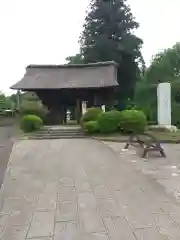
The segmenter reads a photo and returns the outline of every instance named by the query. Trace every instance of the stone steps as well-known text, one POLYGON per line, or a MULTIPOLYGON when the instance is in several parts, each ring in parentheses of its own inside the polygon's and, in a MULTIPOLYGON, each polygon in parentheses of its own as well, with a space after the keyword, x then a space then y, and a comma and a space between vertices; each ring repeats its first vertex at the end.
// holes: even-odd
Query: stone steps
POLYGON ((70 139, 83 138, 87 138, 88 136, 82 131, 80 127, 74 126, 76 127, 62 126, 58 126, 52 127, 48 126, 50 127, 45 127, 40 130, 37 132, 29 134, 24 134, 23 139, 39 139, 37 140, 46 139, 70 139))
POLYGON ((75 139, 88 138, 88 136, 77 136, 79 135, 75 136, 52 136, 48 135, 47 137, 47 135, 41 136, 32 135, 30 136, 24 136, 23 139, 35 140, 39 140, 54 139, 75 139))

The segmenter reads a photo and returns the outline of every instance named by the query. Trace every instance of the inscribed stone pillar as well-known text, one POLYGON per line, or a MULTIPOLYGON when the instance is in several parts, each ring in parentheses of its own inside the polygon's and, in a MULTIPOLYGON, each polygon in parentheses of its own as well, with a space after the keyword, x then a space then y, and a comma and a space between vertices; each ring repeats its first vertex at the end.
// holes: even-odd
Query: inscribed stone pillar
POLYGON ((107 111, 106 110, 105 107, 106 109, 105 105, 102 105, 101 107, 103 112, 107 111))
POLYGON ((86 101, 82 101, 82 115, 84 115, 87 111, 87 105, 86 101))
POLYGON ((158 86, 157 91, 157 95, 158 113, 158 124, 161 125, 167 126, 171 126, 171 87, 170 83, 160 83, 158 86))

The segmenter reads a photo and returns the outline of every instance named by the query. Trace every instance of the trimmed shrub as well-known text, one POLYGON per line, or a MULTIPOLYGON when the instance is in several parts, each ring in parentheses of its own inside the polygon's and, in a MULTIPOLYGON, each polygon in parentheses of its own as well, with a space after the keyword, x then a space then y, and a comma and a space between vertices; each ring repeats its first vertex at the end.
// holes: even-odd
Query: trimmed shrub
POLYGON ((21 130, 23 130, 25 132, 32 132, 36 130, 38 130, 42 127, 43 123, 42 119, 39 117, 35 115, 26 115, 24 116, 23 116, 20 122, 20 126, 21 130))
POLYGON ((120 117, 120 128, 121 128, 123 132, 127 133, 134 132, 141 133, 139 132, 144 132, 147 125, 147 120, 145 115, 142 111, 136 110, 125 110, 121 112, 120 117))
POLYGON ((48 109, 44 106, 40 103, 42 102, 34 101, 23 101, 20 107, 20 114, 23 115, 35 115, 39 117, 44 120, 44 119, 48 112, 48 109))
POLYGON ((114 132, 118 129, 120 120, 120 116, 121 116, 120 112, 115 110, 114 110, 107 112, 103 112, 98 118, 98 122, 99 128, 101 133, 109 133, 114 132))
POLYGON ((81 117, 81 121, 80 122, 82 127, 85 127, 85 123, 89 122, 90 121, 97 121, 97 120, 99 116, 102 112, 102 109, 101 108, 91 107, 93 108, 88 108, 86 113, 81 117))
POLYGON ((88 133, 98 133, 99 131, 99 126, 97 121, 90 121, 86 123, 85 124, 85 129, 86 129, 88 133))

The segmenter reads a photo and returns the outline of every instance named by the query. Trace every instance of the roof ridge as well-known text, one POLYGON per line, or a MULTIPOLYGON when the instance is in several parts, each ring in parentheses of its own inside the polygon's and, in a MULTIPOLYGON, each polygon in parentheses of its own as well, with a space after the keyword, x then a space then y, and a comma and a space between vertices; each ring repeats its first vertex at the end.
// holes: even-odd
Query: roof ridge
POLYGON ((48 65, 44 64, 31 64, 26 67, 27 68, 78 68, 98 66, 102 66, 115 65, 117 66, 118 64, 114 61, 106 61, 102 62, 89 63, 85 64, 64 64, 60 65, 46 64, 48 65))

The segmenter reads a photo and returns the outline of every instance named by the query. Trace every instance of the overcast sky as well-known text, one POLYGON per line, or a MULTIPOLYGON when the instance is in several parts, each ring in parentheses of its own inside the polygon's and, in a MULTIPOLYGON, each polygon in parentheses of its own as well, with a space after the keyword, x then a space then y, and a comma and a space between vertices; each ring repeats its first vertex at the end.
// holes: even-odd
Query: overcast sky
MULTIPOLYGON (((31 64, 60 64, 64 63, 66 57, 77 53, 79 48, 78 39, 81 31, 85 16, 85 12, 88 6, 89 0, 0 0, 0 89, 8 93, 11 85, 21 79, 25 72, 26 65, 31 64)), ((143 53, 147 65, 152 56, 160 50, 171 46, 180 40, 180 31, 179 26, 180 18, 179 14, 180 4, 180 0, 129 0, 128 2, 136 19, 140 24, 140 27, 137 31, 137 35, 144 40, 143 53)))

